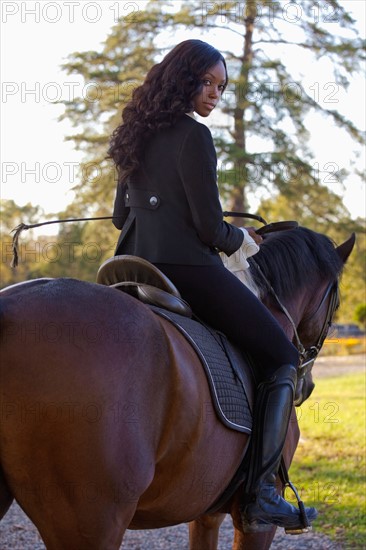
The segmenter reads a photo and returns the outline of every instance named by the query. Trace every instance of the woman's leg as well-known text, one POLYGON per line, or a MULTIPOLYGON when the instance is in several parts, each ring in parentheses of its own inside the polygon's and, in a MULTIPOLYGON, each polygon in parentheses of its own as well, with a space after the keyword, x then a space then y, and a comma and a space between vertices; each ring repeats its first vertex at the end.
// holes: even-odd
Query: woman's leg
POLYGON ((162 270, 174 283, 183 297, 191 306, 195 314, 209 325, 222 332, 236 345, 254 356, 258 367, 257 375, 259 380, 265 379, 277 370, 283 364, 298 365, 298 352, 294 345, 290 342, 277 321, 268 310, 248 288, 223 266, 181 266, 165 264, 157 264, 158 268, 162 270))

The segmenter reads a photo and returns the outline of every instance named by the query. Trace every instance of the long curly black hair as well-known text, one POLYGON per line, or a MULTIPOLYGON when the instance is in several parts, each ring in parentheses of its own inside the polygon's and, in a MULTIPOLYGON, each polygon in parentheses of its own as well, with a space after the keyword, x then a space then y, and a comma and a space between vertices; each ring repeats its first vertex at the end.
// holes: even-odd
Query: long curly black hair
POLYGON ((178 119, 186 113, 193 111, 193 99, 202 89, 202 78, 206 72, 220 61, 224 63, 227 84, 227 70, 225 61, 220 52, 210 45, 200 40, 191 39, 182 42, 169 52, 161 62, 153 66, 148 73, 143 84, 135 89, 131 99, 124 109, 122 115, 122 122, 112 134, 108 155, 115 163, 118 173, 120 183, 125 183, 129 176, 138 169, 141 156, 144 146, 152 135, 159 130, 174 125, 178 119))

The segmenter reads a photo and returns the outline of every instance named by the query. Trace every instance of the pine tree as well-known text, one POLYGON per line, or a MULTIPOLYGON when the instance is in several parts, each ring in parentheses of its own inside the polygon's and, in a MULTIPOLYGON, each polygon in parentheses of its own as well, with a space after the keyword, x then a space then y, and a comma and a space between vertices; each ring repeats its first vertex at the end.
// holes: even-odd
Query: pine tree
MULTIPOLYGON (((160 2, 152 1, 115 25, 104 43, 103 50, 72 54, 65 68, 68 72, 82 75, 87 83, 93 83, 95 95, 76 99, 66 104, 65 116, 71 119, 80 132, 70 138, 86 153, 79 193, 81 208, 106 213, 111 211, 115 179, 111 164, 105 159, 110 134, 120 121, 121 110, 152 64, 160 59, 177 41, 177 35, 185 30, 185 38, 198 35, 220 49, 227 59, 230 81, 221 103, 221 116, 212 117, 216 127, 213 131, 219 155, 218 175, 221 195, 234 210, 241 210, 250 208, 248 195, 266 190, 272 193, 279 192, 300 209, 301 203, 318 217, 327 218, 329 205, 343 217, 344 212, 336 196, 329 190, 326 202, 317 200, 325 193, 308 144, 309 134, 305 119, 309 113, 321 113, 350 135, 358 144, 365 143, 361 131, 334 108, 334 103, 322 103, 319 92, 320 83, 308 84, 300 69, 284 60, 305 57, 315 63, 326 57, 333 72, 332 80, 323 85, 330 99, 341 89, 347 89, 352 77, 361 71, 365 56, 365 42, 357 34, 355 22, 346 10, 347 3, 335 0, 320 3, 314 0, 299 0, 292 2, 261 0, 248 0, 244 2, 160 2)), ((341 182, 346 175, 344 171, 333 174, 341 182)))

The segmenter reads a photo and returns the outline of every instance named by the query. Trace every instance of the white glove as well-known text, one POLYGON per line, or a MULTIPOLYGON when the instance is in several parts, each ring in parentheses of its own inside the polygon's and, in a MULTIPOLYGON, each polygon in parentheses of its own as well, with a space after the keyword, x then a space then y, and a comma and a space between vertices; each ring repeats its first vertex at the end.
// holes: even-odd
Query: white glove
MULTIPOLYGON (((259 247, 249 233, 245 228, 240 228, 244 235, 244 239, 242 244, 238 250, 229 257, 223 253, 220 254, 225 267, 235 275, 244 284, 250 288, 250 276, 246 275, 246 270, 250 267, 247 259, 255 254, 259 251, 259 247)), ((252 288, 253 292, 255 292, 252 288)))
POLYGON ((257 244, 246 229, 241 227, 242 228, 238 228, 243 232, 244 236, 244 239, 240 249, 242 252, 246 264, 246 268, 250 267, 247 261, 246 263, 246 259, 252 256, 258 252, 259 251, 259 247, 257 244))

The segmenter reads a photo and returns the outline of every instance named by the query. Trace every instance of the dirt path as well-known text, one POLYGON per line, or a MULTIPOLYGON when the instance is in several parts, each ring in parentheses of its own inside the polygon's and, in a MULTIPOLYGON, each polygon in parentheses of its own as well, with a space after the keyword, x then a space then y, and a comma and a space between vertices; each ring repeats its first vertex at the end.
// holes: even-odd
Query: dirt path
POLYGON ((365 372, 366 368, 366 357, 363 355, 349 355, 351 356, 335 357, 326 357, 320 356, 315 363, 313 370, 313 376, 315 381, 320 378, 338 376, 349 374, 353 372, 365 372))

